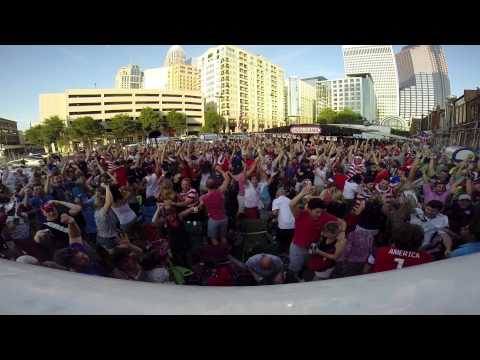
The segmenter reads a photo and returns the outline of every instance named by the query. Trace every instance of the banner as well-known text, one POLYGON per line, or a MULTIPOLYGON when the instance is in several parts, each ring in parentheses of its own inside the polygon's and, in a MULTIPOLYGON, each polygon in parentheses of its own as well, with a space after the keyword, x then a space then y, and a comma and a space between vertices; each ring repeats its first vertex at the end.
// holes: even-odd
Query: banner
POLYGON ((290 128, 290 133, 295 134, 319 134, 321 133, 321 129, 322 128, 313 126, 309 127, 303 127, 295 126, 290 128))

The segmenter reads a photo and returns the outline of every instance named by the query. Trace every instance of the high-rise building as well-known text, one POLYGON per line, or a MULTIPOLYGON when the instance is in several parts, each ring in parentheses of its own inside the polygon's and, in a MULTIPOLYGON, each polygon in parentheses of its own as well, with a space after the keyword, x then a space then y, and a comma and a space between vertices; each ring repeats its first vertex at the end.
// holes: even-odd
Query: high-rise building
POLYGON ((287 80, 287 115, 289 124, 297 124, 314 123, 316 116, 316 87, 302 80, 295 76, 290 76, 287 80))
POLYGON ((195 91, 200 90, 200 75, 198 69, 191 65, 183 64, 173 64, 168 67, 167 76, 168 76, 167 83, 167 90, 193 90, 195 91))
POLYGON ((410 45, 403 47, 396 57, 399 78, 400 98, 400 116, 410 122, 412 118, 421 118, 427 115, 433 110, 438 107, 444 109, 447 97, 450 95, 450 83, 448 75, 448 69, 443 48, 438 45, 410 45))
POLYGON ((214 102, 222 115, 228 120, 229 124, 234 124, 236 130, 259 131, 270 128, 284 125, 284 95, 284 73, 282 69, 265 58, 248 52, 235 46, 221 45, 209 49, 202 55, 194 60, 194 64, 200 72, 201 90, 207 102, 214 102))
POLYGON ((370 75, 373 81, 377 107, 376 114, 377 120, 381 121, 388 117, 398 117, 399 113, 399 89, 397 69, 393 47, 390 45, 348 45, 342 47, 343 53, 345 72, 346 76, 354 76, 366 74, 370 75))
POLYGON ((196 91, 200 89, 200 77, 198 69, 191 65, 191 59, 188 61, 185 60, 185 53, 181 46, 177 45, 173 45, 168 51, 164 61, 164 66, 145 70, 145 83, 144 88, 149 89, 178 90, 189 90, 196 91))
POLYGON ((185 53, 183 49, 180 45, 174 45, 169 48, 169 49, 165 58, 164 65, 165 66, 170 66, 179 64, 184 65, 186 62, 186 58, 185 53))
POLYGON ((143 88, 144 73, 143 73, 138 65, 127 65, 127 66, 120 68, 117 73, 115 80, 115 88, 122 89, 138 89, 143 88))
POLYGON ((312 77, 300 79, 303 81, 315 87, 319 81, 324 81, 328 79, 322 76, 315 76, 317 77, 312 77))
POLYGON ((317 101, 322 102, 322 110, 328 107, 338 112, 348 108, 360 114, 369 121, 374 121, 376 118, 376 99, 374 89, 374 83, 368 74, 363 76, 354 76, 331 80, 321 81, 317 82, 317 101))

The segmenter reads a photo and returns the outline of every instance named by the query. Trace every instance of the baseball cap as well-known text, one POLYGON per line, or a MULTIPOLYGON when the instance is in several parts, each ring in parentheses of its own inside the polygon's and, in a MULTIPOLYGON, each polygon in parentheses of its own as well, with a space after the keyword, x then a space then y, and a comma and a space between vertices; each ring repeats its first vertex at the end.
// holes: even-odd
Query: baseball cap
POLYGON ((463 200, 467 200, 471 201, 471 196, 467 194, 463 194, 459 196, 458 199, 459 201, 463 200))

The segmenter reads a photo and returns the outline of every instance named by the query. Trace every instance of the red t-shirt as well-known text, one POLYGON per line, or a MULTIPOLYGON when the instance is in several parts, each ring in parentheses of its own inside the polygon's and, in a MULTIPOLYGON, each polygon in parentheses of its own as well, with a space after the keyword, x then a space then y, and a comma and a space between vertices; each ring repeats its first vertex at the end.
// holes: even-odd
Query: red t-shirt
POLYGON ((117 183, 119 187, 126 186, 128 182, 127 178, 127 174, 126 170, 124 166, 122 166, 113 170, 113 173, 117 181, 117 183))
POLYGON ((229 170, 230 166, 230 162, 228 157, 226 156, 225 156, 222 163, 221 162, 221 167, 224 172, 230 171, 229 170))
POLYGON ((423 251, 418 252, 412 251, 408 251, 392 248, 394 247, 382 247, 377 250, 377 253, 375 259, 375 263, 373 267, 372 272, 378 272, 399 269, 406 267, 427 263, 432 261, 432 257, 427 253, 423 251))
POLYGON ((293 239, 293 243, 298 246, 305 248, 309 248, 312 242, 317 241, 320 237, 323 226, 327 223, 331 221, 335 221, 338 219, 336 217, 328 213, 324 213, 317 218, 318 219, 313 219, 309 212, 306 210, 301 210, 295 219, 295 230, 293 239))
POLYGON ((345 183, 347 179, 347 176, 343 174, 338 174, 334 176, 334 182, 337 188, 342 191, 344 190, 345 183))
POLYGON ((250 169, 255 160, 253 159, 248 159, 245 161, 247 168, 247 170, 250 169))
POLYGON ((381 171, 376 175, 374 182, 375 180, 375 183, 378 183, 384 179, 387 179, 389 177, 389 173, 388 170, 385 169, 381 171))
POLYGON ((193 173, 191 168, 187 165, 184 165, 186 166, 182 169, 181 174, 182 179, 185 178, 190 178, 190 180, 193 176, 193 173))
POLYGON ((224 195, 222 191, 218 190, 213 190, 204 195, 199 198, 204 203, 208 213, 209 218, 216 220, 222 220, 226 218, 225 212, 224 201, 224 195))

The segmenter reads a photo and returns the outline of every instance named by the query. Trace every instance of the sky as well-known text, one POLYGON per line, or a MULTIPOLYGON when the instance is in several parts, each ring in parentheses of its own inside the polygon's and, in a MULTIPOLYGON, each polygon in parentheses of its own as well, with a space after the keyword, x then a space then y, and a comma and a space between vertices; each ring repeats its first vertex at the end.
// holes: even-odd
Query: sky
MULTIPOLYGON (((81 45, 10 45, 0 47, 0 117, 17 121, 19 129, 24 130, 39 120, 39 94, 46 93, 62 92, 67 89, 83 88, 109 88, 114 86, 114 80, 117 70, 122 66, 129 64, 136 64, 145 69, 162 66, 169 45, 142 45, 134 46, 112 45, 97 45, 93 46, 81 45)), ((264 56, 284 69, 286 76, 308 77, 321 75, 329 79, 339 78, 344 75, 341 45, 237 45, 248 51, 264 56)), ((480 85, 480 45, 444 45, 449 71, 452 93, 457 96, 462 94, 464 89, 473 89, 480 85)), ((199 56, 206 50, 215 45, 183 45, 187 58, 199 56)), ((394 45, 395 52, 399 51, 403 45, 394 45)))

